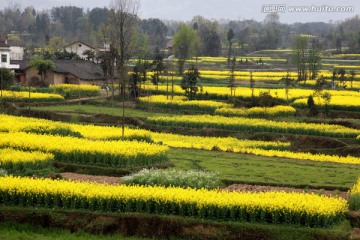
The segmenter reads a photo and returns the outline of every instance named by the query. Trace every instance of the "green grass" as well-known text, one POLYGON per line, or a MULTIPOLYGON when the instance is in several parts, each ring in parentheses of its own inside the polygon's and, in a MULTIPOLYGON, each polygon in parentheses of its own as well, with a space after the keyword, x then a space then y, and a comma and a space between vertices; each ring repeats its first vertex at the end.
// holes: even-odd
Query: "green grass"
POLYGON ((220 178, 227 183, 239 183, 256 184, 278 186, 283 186, 303 188, 308 187, 313 188, 334 190, 332 189, 346 190, 352 187, 357 180, 360 173, 360 166, 356 165, 352 165, 329 163, 325 163, 301 160, 284 159, 272 157, 262 157, 251 155, 239 154, 223 152, 183 149, 177 149, 171 148, 168 153, 170 161, 174 163, 176 169, 188 170, 189 169, 196 169, 208 171, 216 171, 220 173, 220 178))
POLYGON ((81 232, 77 233, 72 233, 66 230, 55 228, 43 228, 34 226, 27 224, 5 223, 0 224, 0 240, 39 240, 37 239, 46 240, 86 240, 90 239, 99 240, 113 240, 117 239, 132 240, 141 240, 139 239, 145 240, 151 238, 146 238, 124 237, 120 235, 108 235, 110 236, 93 235, 86 233, 81 232))
MULTIPOLYGON (((36 107, 32 107, 33 110, 37 110, 55 112, 65 112, 69 113, 88 114, 105 114, 113 116, 122 116, 122 108, 120 107, 106 107, 102 106, 84 105, 60 105, 56 106, 48 106, 36 107)), ((125 108, 125 116, 128 117, 137 117, 144 118, 152 116, 163 116, 168 115, 170 114, 163 113, 159 113, 148 111, 131 108, 125 108)))

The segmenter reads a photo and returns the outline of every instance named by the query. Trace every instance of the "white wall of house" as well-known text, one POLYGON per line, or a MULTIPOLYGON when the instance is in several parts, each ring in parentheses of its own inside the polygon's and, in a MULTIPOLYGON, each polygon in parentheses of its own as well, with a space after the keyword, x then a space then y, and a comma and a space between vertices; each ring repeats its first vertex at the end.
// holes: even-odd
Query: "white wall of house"
POLYGON ((10 46, 10 59, 13 60, 23 60, 24 52, 24 48, 20 46, 10 46))
POLYGON ((81 42, 76 42, 72 44, 67 46, 65 49, 67 52, 71 52, 75 53, 81 57, 81 58, 85 59, 86 57, 83 53, 84 51, 89 50, 95 51, 95 49, 81 42))
POLYGON ((19 65, 11 65, 10 62, 10 48, 1 47, 0 50, 0 66, 1 68, 14 69, 18 69, 19 67, 19 65))

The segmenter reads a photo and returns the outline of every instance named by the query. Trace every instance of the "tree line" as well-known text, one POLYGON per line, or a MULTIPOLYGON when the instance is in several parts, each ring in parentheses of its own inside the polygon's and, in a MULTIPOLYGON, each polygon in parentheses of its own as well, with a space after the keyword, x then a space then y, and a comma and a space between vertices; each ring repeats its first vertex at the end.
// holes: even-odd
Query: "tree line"
MULTIPOLYGON (((144 57, 154 57, 153 53, 165 48, 167 41, 166 37, 172 37, 185 24, 198 32, 199 41, 197 48, 199 55, 214 56, 226 55, 229 50, 228 45, 235 55, 245 54, 250 52, 267 49, 290 48, 292 44, 292 35, 300 34, 315 35, 319 37, 322 49, 332 49, 337 52, 354 53, 360 53, 360 19, 358 15, 340 22, 328 23, 319 22, 286 24, 281 22, 278 14, 268 14, 263 21, 247 20, 210 20, 200 16, 196 16, 189 22, 185 22, 173 20, 161 20, 157 18, 145 19, 136 18, 138 31, 143 35, 137 39, 147 46, 143 50, 144 57), (232 33, 228 35, 230 28, 232 33)), ((110 41, 108 33, 111 13, 111 8, 101 8, 85 9, 74 6, 62 6, 40 11, 31 6, 21 9, 19 5, 13 4, 0 10, 0 31, 8 33, 10 40, 21 40, 26 44, 28 49, 49 45, 60 46, 55 37, 60 38, 63 44, 72 42, 76 40, 82 40, 96 46, 103 46, 110 41)))

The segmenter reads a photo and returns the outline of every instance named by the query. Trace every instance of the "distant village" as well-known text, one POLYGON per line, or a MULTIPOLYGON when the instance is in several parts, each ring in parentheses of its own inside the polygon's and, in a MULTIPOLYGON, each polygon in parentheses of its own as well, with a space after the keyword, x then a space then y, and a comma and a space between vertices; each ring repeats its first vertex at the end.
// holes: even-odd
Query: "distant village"
MULTIPOLYGON (((55 64, 55 68, 47 74, 47 80, 48 84, 61 84, 65 83, 74 84, 81 84, 83 83, 99 85, 103 84, 105 77, 103 70, 100 65, 95 63, 92 59, 87 59, 83 52, 90 51, 95 52, 104 51, 104 49, 91 46, 91 45, 82 41, 76 41, 67 45, 63 49, 64 51, 78 55, 81 60, 52 60, 55 64)), ((29 59, 24 59, 24 46, 23 42, 7 40, 3 35, 0 41, 1 68, 5 68, 10 70, 15 74, 16 80, 19 83, 26 84, 28 80, 35 78, 40 78, 37 70, 33 67, 31 67, 29 59)))

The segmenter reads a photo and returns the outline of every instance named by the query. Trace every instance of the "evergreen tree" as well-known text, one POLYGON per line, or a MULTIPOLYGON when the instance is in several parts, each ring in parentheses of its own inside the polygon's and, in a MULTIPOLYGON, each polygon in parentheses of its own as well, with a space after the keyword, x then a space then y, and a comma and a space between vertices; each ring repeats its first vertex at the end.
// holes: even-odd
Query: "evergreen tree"
POLYGON ((190 67, 183 76, 183 78, 181 82, 181 87, 184 91, 185 89, 185 95, 190 99, 188 100, 193 100, 194 96, 199 90, 198 83, 199 85, 200 74, 197 68, 194 65, 190 67))

